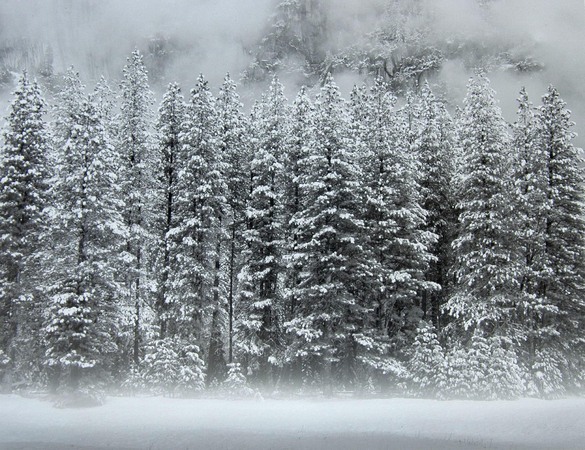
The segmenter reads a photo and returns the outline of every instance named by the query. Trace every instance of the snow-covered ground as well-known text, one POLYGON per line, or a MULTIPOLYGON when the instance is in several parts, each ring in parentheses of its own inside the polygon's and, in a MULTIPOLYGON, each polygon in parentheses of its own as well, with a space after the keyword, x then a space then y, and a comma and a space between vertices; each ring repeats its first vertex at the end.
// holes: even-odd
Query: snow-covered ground
POLYGON ((65 449, 69 448, 96 449, 106 448, 129 449, 184 449, 193 448, 226 449, 327 449, 496 449, 585 449, 585 399, 572 399, 553 401, 532 400, 481 402, 453 401, 448 402, 408 399, 355 400, 187 400, 163 398, 109 398, 104 406, 95 408, 55 409, 50 402, 4 394, 0 399, 0 449, 65 449))

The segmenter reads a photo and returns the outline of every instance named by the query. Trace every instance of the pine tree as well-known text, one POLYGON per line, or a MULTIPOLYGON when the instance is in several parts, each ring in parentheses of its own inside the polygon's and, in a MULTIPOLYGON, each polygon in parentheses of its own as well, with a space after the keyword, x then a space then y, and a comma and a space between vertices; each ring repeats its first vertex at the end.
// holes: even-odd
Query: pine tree
POLYGON ((180 151, 178 157, 178 170, 175 190, 177 207, 174 228, 170 231, 174 244, 172 251, 173 264, 171 274, 171 296, 174 316, 177 321, 179 333, 185 337, 192 337, 197 333, 197 341, 202 342, 204 319, 207 312, 203 309, 211 304, 211 290, 212 280, 211 265, 212 257, 207 257, 207 251, 213 251, 211 239, 216 213, 215 199, 210 197, 218 194, 207 185, 209 173, 213 170, 217 156, 215 145, 216 138, 214 101, 206 80, 200 74, 196 88, 191 91, 191 97, 186 109, 179 137, 180 141, 180 151))
POLYGON ((175 318, 171 310, 171 288, 170 284, 173 268, 171 258, 172 247, 176 244, 176 239, 169 233, 177 226, 177 184, 181 161, 180 157, 181 147, 180 136, 185 119, 186 111, 184 100, 179 87, 176 83, 170 84, 159 109, 159 115, 157 125, 157 145, 159 162, 157 168, 157 187, 159 194, 157 198, 157 232, 159 253, 157 257, 157 283, 158 287, 156 312, 158 317, 160 338, 164 339, 167 335, 173 336, 176 332, 175 318))
POLYGON ((142 372, 142 378, 145 388, 154 393, 178 396, 191 396, 202 390, 205 386, 203 368, 204 364, 199 355, 199 347, 181 340, 177 336, 157 339, 147 345, 142 372))
POLYGON ((91 375, 103 381, 112 369, 112 361, 117 349, 115 339, 119 332, 119 305, 123 292, 117 274, 120 266, 118 258, 125 234, 121 212, 122 205, 119 178, 121 162, 111 142, 100 106, 100 101, 95 95, 87 96, 77 74, 68 71, 56 111, 57 120, 54 131, 57 154, 57 175, 52 187, 54 204, 51 210, 49 262, 51 266, 46 275, 49 280, 50 301, 44 338, 47 343, 45 363, 51 370, 50 376, 55 387, 60 378, 66 380, 70 389, 92 389, 95 380, 91 375))
POLYGON ((241 255, 245 247, 243 235, 247 222, 245 214, 247 201, 250 193, 250 147, 248 138, 249 130, 248 122, 242 111, 242 107, 235 83, 227 73, 216 101, 217 120, 219 128, 218 145, 223 164, 223 173, 227 186, 227 208, 223 225, 227 233, 226 244, 228 327, 228 362, 233 363, 235 302, 239 289, 238 276, 243 266, 241 255))
MULTIPOLYGON (((299 251, 301 242, 298 226, 305 207, 302 183, 303 168, 301 166, 303 159, 307 157, 308 143, 314 140, 314 108, 304 86, 298 94, 291 107, 288 131, 285 142, 282 169, 282 179, 283 249, 282 261, 285 270, 283 284, 283 320, 287 322, 295 319, 300 301, 299 294, 300 275, 303 268, 302 255, 299 251)), ((301 378, 299 359, 294 356, 294 345, 287 345, 296 342, 296 336, 288 334, 286 348, 281 363, 285 368, 284 378, 296 384, 301 378)))
POLYGON ((222 158, 218 148, 218 126, 216 117, 215 100, 209 89, 207 81, 200 75, 196 88, 192 90, 181 134, 180 170, 177 181, 177 225, 170 232, 177 245, 172 249, 173 269, 171 277, 172 301, 180 335, 192 339, 208 351, 207 366, 208 383, 215 378, 221 379, 224 364, 220 329, 221 309, 217 279, 219 268, 219 244, 221 237, 221 227, 225 206, 226 187, 223 176, 222 158), (210 320, 209 345, 203 345, 204 327, 210 320))
POLYGON ((228 366, 228 372, 226 380, 222 384, 222 390, 231 397, 238 398, 248 398, 256 395, 256 391, 249 386, 246 377, 242 372, 242 369, 239 363, 230 363, 228 366))
POLYGON ((515 399, 525 394, 525 373, 518 360, 517 353, 512 341, 498 336, 492 336, 488 341, 490 349, 489 358, 485 370, 485 397, 491 399, 515 399))
MULTIPOLYGON (((48 131, 43 119, 45 104, 36 81, 31 83, 25 71, 18 82, 3 135, 3 142, 0 153, 0 351, 5 353, 11 364, 5 373, 10 376, 27 357, 34 359, 35 338, 39 328, 38 320, 40 316, 37 306, 40 298, 35 285, 43 277, 38 259, 46 218, 44 210, 49 199, 48 192, 48 131)), ((7 377, 6 384, 11 383, 7 377)))
POLYGON ((580 167, 582 160, 578 150, 571 142, 576 135, 571 130, 570 112, 556 89, 550 86, 538 112, 546 161, 545 159, 548 207, 546 216, 544 253, 545 269, 538 281, 538 296, 544 299, 545 308, 541 308, 541 327, 538 346, 542 355, 548 353, 541 347, 549 347, 557 356, 557 368, 563 375, 565 387, 571 389, 582 386, 585 349, 581 331, 584 325, 585 303, 583 299, 585 280, 584 238, 585 224, 583 217, 583 178, 580 167))
POLYGON ((423 208, 417 176, 418 168, 417 161, 409 143, 409 110, 393 110, 395 99, 382 80, 378 79, 367 96, 364 128, 366 196, 365 212, 367 233, 369 238, 368 246, 370 279, 366 291, 373 294, 367 295, 368 307, 374 312, 370 316, 377 334, 377 340, 391 346, 390 350, 393 357, 403 357, 402 352, 414 339, 417 326, 422 316, 421 299, 425 293, 432 292, 439 287, 424 279, 433 258, 430 247, 436 240, 436 235, 426 229, 427 212, 423 208))
MULTIPOLYGON (((514 219, 511 176, 510 169, 511 155, 506 125, 496 104, 495 95, 486 77, 480 74, 470 81, 463 111, 459 123, 459 135, 463 158, 463 166, 459 175, 458 193, 459 225, 458 236, 453 245, 455 254, 457 284, 445 308, 464 330, 480 328, 489 336, 493 334, 506 334, 510 327, 514 304, 517 299, 519 265, 518 250, 514 235, 514 219)), ((460 336, 464 343, 466 337, 460 336)))
POLYGON ((443 103, 435 97, 427 81, 420 92, 419 116, 417 122, 414 146, 421 168, 419 179, 421 190, 421 205, 427 213, 425 229, 437 236, 437 240, 429 249, 435 257, 430 263, 426 278, 441 287, 424 293, 422 309, 425 316, 429 315, 435 327, 440 330, 440 308, 446 300, 452 285, 452 279, 449 269, 453 264, 451 246, 456 228, 457 216, 455 194, 453 187, 455 171, 455 140, 452 121, 443 103))
POLYGON ((445 355, 434 328, 429 322, 421 321, 417 330, 417 334, 411 350, 412 354, 408 364, 409 373, 413 384, 414 390, 417 395, 436 395, 442 383, 441 376, 445 368, 445 355))
POLYGON ((270 367, 269 362, 280 347, 279 324, 280 309, 282 304, 278 283, 282 268, 281 254, 283 241, 282 232, 281 181, 280 177, 282 170, 281 156, 284 150, 287 128, 287 109, 282 84, 274 77, 268 92, 256 106, 253 115, 253 156, 251 162, 251 190, 246 212, 248 224, 244 237, 247 246, 246 257, 248 283, 251 289, 243 294, 241 305, 241 318, 238 325, 239 337, 238 345, 243 353, 242 357, 248 371, 254 372, 260 382, 270 383, 270 367))
POLYGON ((149 252, 153 247, 151 228, 153 224, 151 189, 153 182, 154 161, 151 138, 151 118, 152 94, 149 89, 147 72, 141 55, 136 49, 128 59, 123 71, 123 79, 121 85, 121 100, 118 136, 118 150, 125 162, 124 175, 122 182, 125 204, 124 219, 128 234, 125 252, 128 300, 133 310, 133 359, 135 364, 139 363, 144 329, 142 309, 146 307, 149 290, 147 284, 147 271, 151 256, 149 252))
POLYGON ((349 125, 345 107, 333 78, 329 76, 317 99, 315 109, 315 135, 300 163, 302 172, 300 183, 302 187, 306 207, 295 222, 299 239, 298 253, 304 268, 300 275, 297 297, 299 301, 295 317, 285 324, 287 331, 296 337, 294 356, 301 359, 306 369, 313 374, 321 372, 317 377, 324 385, 326 390, 330 390, 333 376, 348 383, 352 383, 352 370, 356 360, 355 349, 357 342, 355 338, 365 320, 366 311, 358 302, 358 288, 363 277, 364 253, 362 246, 363 230, 363 221, 361 217, 360 169, 356 162, 349 135, 349 125))
POLYGON ((451 348, 447 353, 443 367, 438 377, 438 395, 442 398, 459 398, 485 400, 506 399, 514 399, 524 394, 525 390, 523 369, 518 364, 516 353, 510 345, 510 341, 497 335, 486 337, 481 329, 476 327, 468 343, 463 343, 459 341, 452 343, 451 348))
POLYGON ((549 203, 547 196, 547 156, 543 145, 541 127, 535 111, 524 88, 520 92, 517 120, 513 127, 513 142, 516 160, 515 164, 516 170, 514 175, 516 200, 515 210, 520 224, 516 232, 516 238, 520 246, 522 270, 519 289, 521 297, 517 309, 517 320, 518 338, 517 347, 522 350, 521 360, 531 372, 535 363, 536 353, 536 341, 541 333, 542 313, 554 313, 555 309, 539 293, 539 282, 546 272, 545 252, 546 242, 546 220, 549 203))

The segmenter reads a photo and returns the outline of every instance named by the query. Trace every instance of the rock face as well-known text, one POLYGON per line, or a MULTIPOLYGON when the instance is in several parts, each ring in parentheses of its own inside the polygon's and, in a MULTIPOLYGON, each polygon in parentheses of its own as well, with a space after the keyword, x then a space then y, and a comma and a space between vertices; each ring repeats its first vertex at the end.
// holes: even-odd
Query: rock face
MULTIPOLYGON (((469 69, 480 67, 518 72, 529 72, 541 70, 543 65, 532 58, 530 45, 525 42, 519 45, 509 42, 503 42, 493 33, 477 38, 454 29, 447 35, 437 29, 434 13, 421 2, 398 0, 371 2, 358 10, 344 7, 345 2, 338 4, 325 0, 284 0, 277 6, 266 31, 255 47, 249 50, 253 58, 243 77, 248 81, 263 80, 275 73, 296 74, 302 83, 323 82, 328 72, 350 71, 371 76, 384 76, 396 92, 417 89, 424 79, 440 71, 447 61, 458 61, 469 69)), ((476 13, 481 20, 489 21, 489 10, 492 0, 477 0, 476 13)))
MULTIPOLYGON (((300 84, 321 84, 328 73, 356 72, 363 76, 384 76, 396 92, 417 88, 423 80, 442 70, 446 62, 457 61, 469 69, 479 67, 517 72, 532 72, 544 69, 542 62, 534 58, 535 45, 529 36, 520 42, 512 42, 504 37, 490 21, 491 8, 499 3, 495 0, 477 0, 473 15, 487 31, 473 34, 459 29, 438 30, 436 11, 420 0, 365 0, 361 2, 346 0, 281 0, 274 2, 264 31, 257 40, 249 36, 243 41, 227 22, 218 35, 220 39, 233 39, 232 45, 249 55, 249 63, 244 59, 236 70, 248 82, 266 80, 276 73, 292 76, 300 84)), ((202 70, 200 58, 214 58, 215 47, 210 47, 197 31, 184 32, 172 22, 193 13, 191 4, 177 1, 177 12, 157 21, 147 17, 161 13, 144 6, 145 25, 137 30, 129 25, 128 34, 117 37, 103 36, 104 28, 99 24, 119 21, 124 9, 112 7, 112 2, 52 0, 41 2, 37 0, 35 6, 45 18, 42 24, 23 20, 15 10, 0 10, 0 90, 10 90, 15 82, 13 74, 25 68, 44 85, 53 88, 58 82, 57 74, 72 65, 91 79, 116 76, 121 57, 117 50, 131 51, 136 45, 144 55, 151 83, 156 87, 178 79, 188 66, 193 74, 202 70)), ((221 69, 233 71, 232 62, 226 61, 231 66, 221 69)), ((194 22, 190 28, 197 30, 200 24, 194 22)), ((237 14, 236 7, 226 15, 237 14)), ((259 18, 267 12, 258 10, 259 18)))
POLYGON ((272 24, 267 30, 263 38, 251 52, 255 58, 243 75, 248 81, 261 80, 278 71, 295 72, 303 71, 309 78, 319 73, 326 59, 325 45, 328 37, 327 16, 325 9, 321 0, 285 0, 278 5, 271 19, 272 24))

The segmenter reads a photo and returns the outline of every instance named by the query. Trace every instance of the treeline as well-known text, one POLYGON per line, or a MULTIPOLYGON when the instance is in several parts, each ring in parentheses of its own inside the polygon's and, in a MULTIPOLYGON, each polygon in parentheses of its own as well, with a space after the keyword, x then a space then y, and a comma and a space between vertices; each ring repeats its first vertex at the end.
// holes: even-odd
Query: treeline
POLYGON ((176 83, 169 86, 156 115, 141 54, 133 52, 116 95, 103 79, 90 93, 72 69, 66 75, 48 123, 44 117, 48 109, 36 83, 22 75, 4 128, 0 166, 0 369, 6 389, 47 387, 54 391, 88 394, 114 388, 188 396, 205 389, 245 395, 255 391, 403 393, 451 398, 511 398, 525 395, 551 397, 580 391, 584 376, 584 252, 583 189, 579 151, 572 143, 570 112, 552 86, 535 108, 521 90, 516 123, 506 124, 485 74, 471 78, 463 107, 453 119, 427 83, 400 103, 381 78, 353 90, 349 101, 344 100, 330 75, 314 99, 303 88, 289 104, 277 79, 246 116, 233 82, 228 75, 216 96, 201 75, 186 101, 176 83))

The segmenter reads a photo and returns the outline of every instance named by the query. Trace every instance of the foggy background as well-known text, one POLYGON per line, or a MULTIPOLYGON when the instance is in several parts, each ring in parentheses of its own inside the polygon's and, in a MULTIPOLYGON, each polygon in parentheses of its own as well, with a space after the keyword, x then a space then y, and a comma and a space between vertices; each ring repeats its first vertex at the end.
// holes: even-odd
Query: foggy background
MULTIPOLYGON (((216 91, 227 71, 237 80, 251 62, 255 47, 270 28, 277 0, 0 0, 0 43, 5 47, 26 41, 32 50, 11 57, 13 66, 24 67, 34 58, 47 58, 57 74, 73 64, 89 84, 103 74, 116 87, 127 56, 135 47, 146 53, 162 43, 164 55, 157 61, 158 67, 150 66, 151 82, 158 99, 169 81, 179 81, 186 93, 194 85, 198 74, 202 71, 216 91)), ((489 68, 488 72, 507 119, 514 121, 515 100, 521 86, 525 85, 533 103, 538 104, 549 83, 556 86, 572 111, 577 133, 585 125, 585 97, 582 86, 585 81, 585 3, 580 0, 412 0, 406 4, 422 5, 425 20, 418 24, 430 36, 440 41, 463 41, 482 49, 504 49, 535 61, 541 70, 522 73, 502 67, 489 68)), ((383 13, 387 0, 323 0, 327 27, 321 45, 325 52, 335 52, 357 42, 366 42, 369 33, 385 19, 383 13)), ((474 71, 457 58, 446 60, 432 82, 443 87, 448 97, 459 103, 464 98, 467 80, 474 71)), ((336 73, 336 79, 346 97, 354 83, 362 83, 364 76, 351 72, 336 73)), ((249 85, 240 88, 244 101, 249 104, 267 84, 249 85)), ((282 74, 290 99, 303 81, 282 74)), ((0 93, 4 113, 12 86, 4 86, 0 93)), ((583 147, 585 139, 579 138, 577 143, 583 147)))

